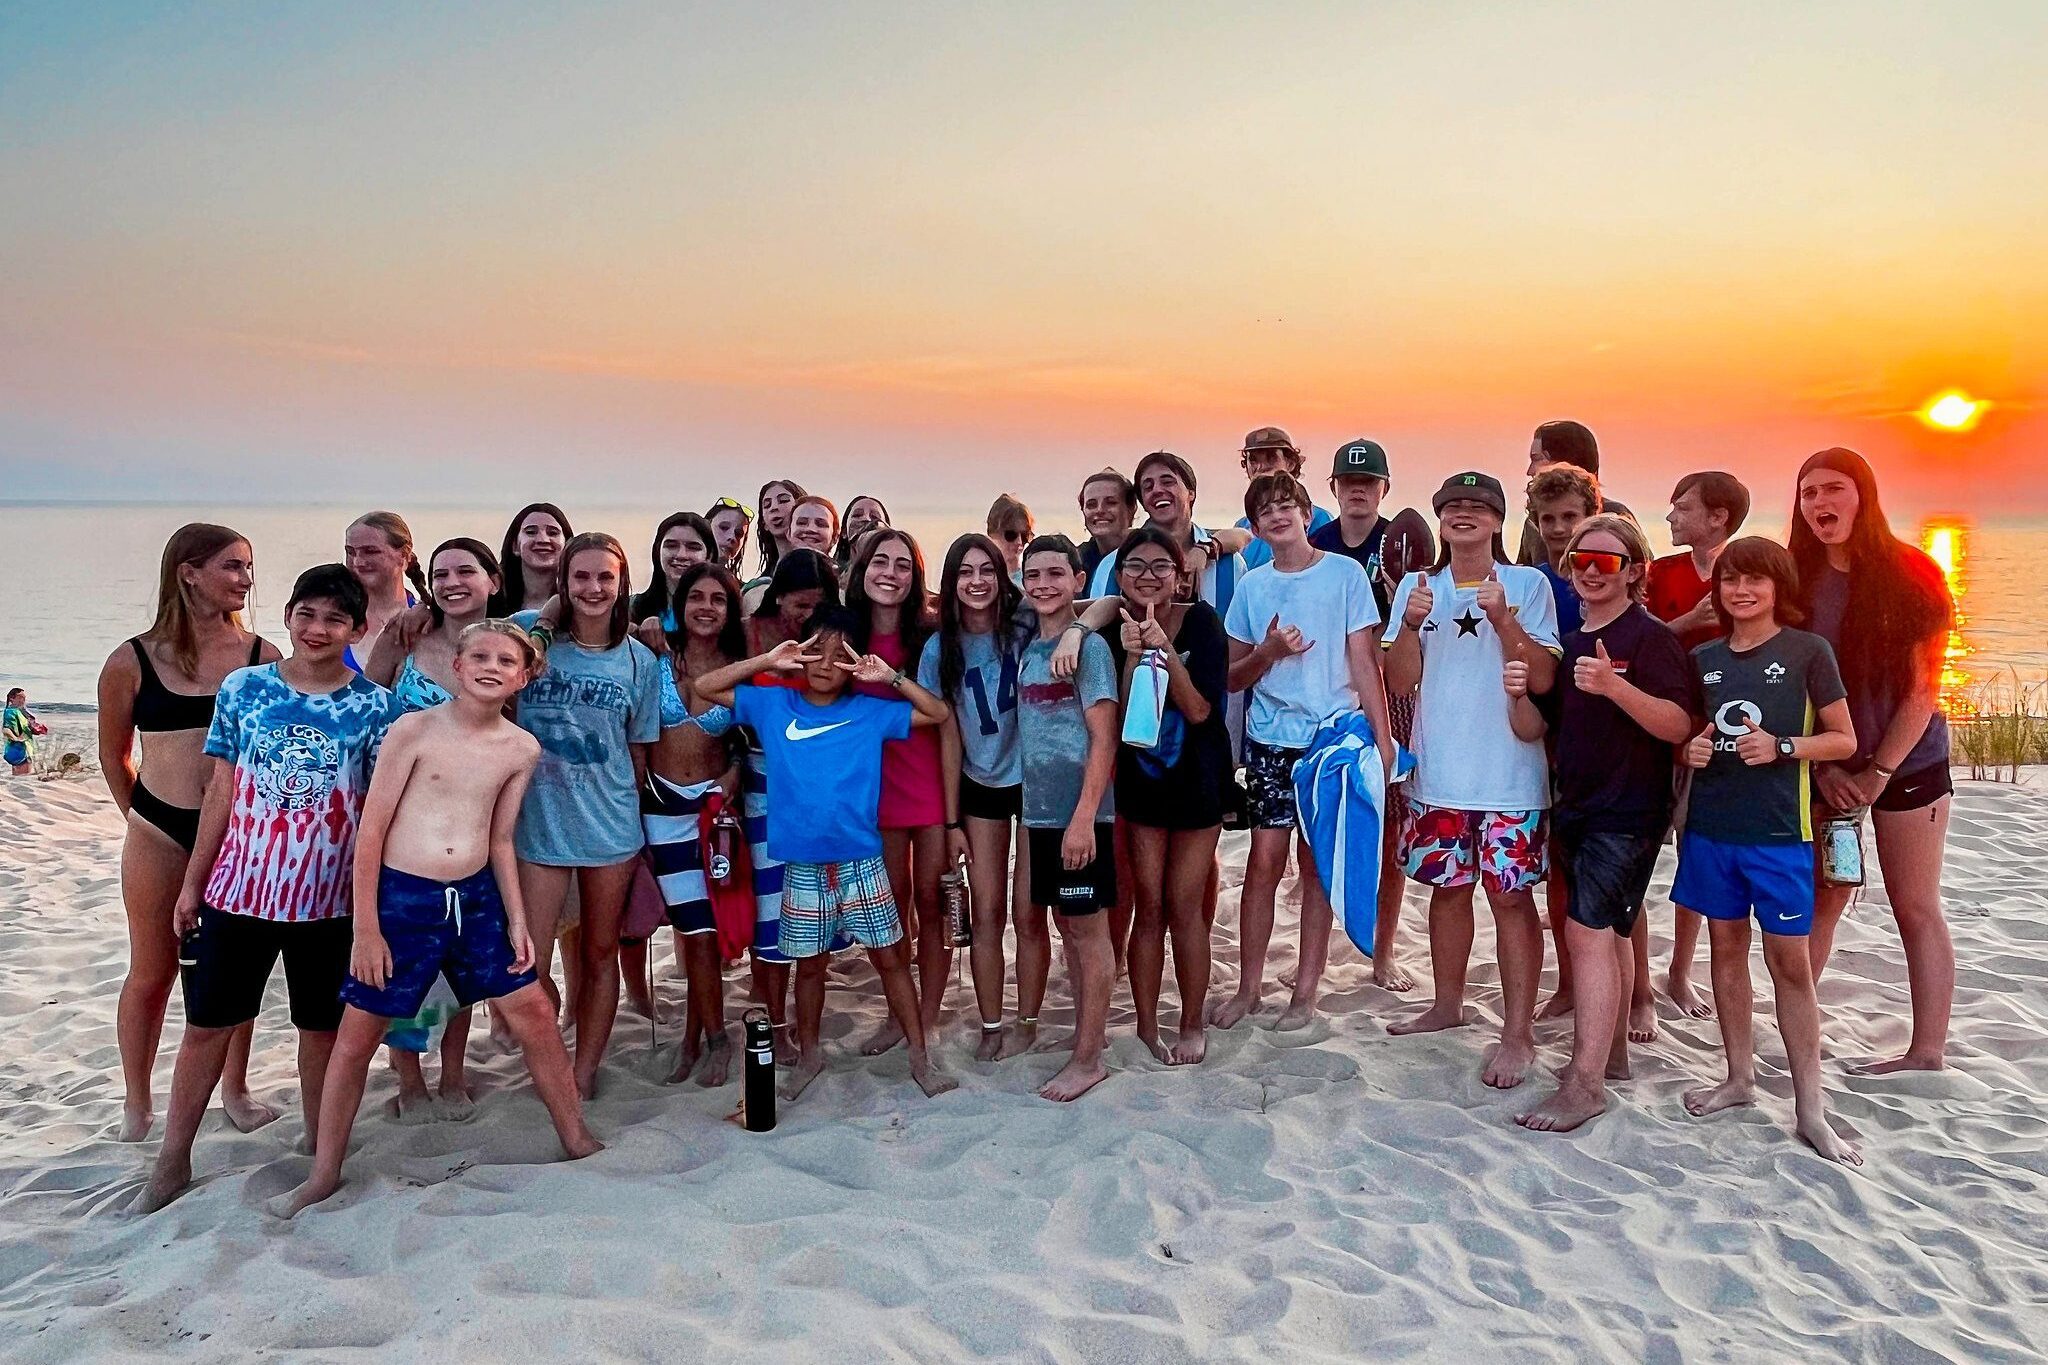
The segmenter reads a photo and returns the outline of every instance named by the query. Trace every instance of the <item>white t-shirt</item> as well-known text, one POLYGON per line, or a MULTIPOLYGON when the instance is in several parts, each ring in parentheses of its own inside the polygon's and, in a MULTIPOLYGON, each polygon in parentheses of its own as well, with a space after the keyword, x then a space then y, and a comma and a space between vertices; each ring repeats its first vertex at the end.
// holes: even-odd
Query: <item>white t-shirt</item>
POLYGON ((1237 584, 1225 621, 1227 634, 1237 641, 1258 645, 1276 615, 1282 626, 1294 626, 1314 647, 1274 665, 1248 692, 1245 736, 1274 748, 1305 749, 1320 723, 1336 715, 1359 709, 1359 699, 1351 681, 1346 647, 1348 634, 1380 624, 1369 578, 1354 559, 1321 551, 1317 560, 1304 570, 1286 574, 1270 563, 1247 572, 1237 584))
MULTIPOLYGON (((1509 700, 1503 688, 1504 653, 1498 635, 1476 603, 1478 582, 1456 584, 1448 566, 1428 578, 1434 604, 1418 631, 1424 661, 1411 743, 1417 764, 1410 795, 1424 805, 1471 811, 1527 811, 1549 808, 1550 788, 1543 742, 1518 740, 1511 729, 1509 700)), ((1547 578, 1536 568, 1500 564, 1495 571, 1521 627, 1537 645, 1560 653, 1554 598, 1547 578)), ((1405 575, 1390 606, 1389 646, 1406 631, 1405 610, 1415 584, 1425 576, 1418 572, 1405 575)))

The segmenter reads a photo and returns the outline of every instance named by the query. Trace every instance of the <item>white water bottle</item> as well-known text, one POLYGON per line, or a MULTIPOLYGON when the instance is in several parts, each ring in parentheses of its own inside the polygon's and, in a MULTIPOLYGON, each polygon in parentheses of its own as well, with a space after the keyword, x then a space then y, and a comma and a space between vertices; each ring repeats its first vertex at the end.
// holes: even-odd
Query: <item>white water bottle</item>
POLYGON ((1164 651, 1149 648, 1141 656, 1132 676, 1124 713, 1122 741, 1132 747, 1149 750, 1157 747, 1167 697, 1168 675, 1164 651))

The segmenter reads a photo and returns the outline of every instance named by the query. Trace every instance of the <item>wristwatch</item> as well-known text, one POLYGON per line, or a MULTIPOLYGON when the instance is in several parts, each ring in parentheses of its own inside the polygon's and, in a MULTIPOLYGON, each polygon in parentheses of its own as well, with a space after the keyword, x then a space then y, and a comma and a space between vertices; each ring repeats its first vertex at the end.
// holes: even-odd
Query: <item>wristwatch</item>
POLYGON ((1794 740, 1791 736, 1782 736, 1777 741, 1776 749, 1780 759, 1789 760, 1795 758, 1794 740))

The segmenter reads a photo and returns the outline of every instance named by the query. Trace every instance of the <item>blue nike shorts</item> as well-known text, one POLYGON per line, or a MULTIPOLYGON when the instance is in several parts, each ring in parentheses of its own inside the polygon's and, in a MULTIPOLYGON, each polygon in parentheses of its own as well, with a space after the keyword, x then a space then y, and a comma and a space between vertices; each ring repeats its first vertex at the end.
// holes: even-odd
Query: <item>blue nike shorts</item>
POLYGON ((1814 857, 1812 843, 1749 845, 1724 843, 1688 832, 1682 837, 1671 899, 1676 904, 1715 920, 1741 920, 1753 913, 1764 932, 1785 936, 1805 936, 1811 931, 1815 898, 1814 857))
POLYGON ((435 978, 444 974, 461 1007, 504 996, 538 980, 535 971, 514 972, 507 920, 494 875, 489 866, 455 883, 445 883, 386 867, 381 869, 378 890, 378 922, 393 964, 384 988, 374 988, 349 975, 339 995, 343 1003, 385 1018, 410 1019, 418 1014, 435 978))

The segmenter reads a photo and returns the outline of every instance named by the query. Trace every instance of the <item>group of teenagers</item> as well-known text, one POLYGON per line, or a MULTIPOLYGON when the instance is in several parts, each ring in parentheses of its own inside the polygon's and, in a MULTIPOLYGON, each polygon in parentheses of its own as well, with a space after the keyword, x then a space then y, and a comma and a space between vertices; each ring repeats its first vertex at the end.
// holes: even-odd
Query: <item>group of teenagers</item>
POLYGON ((465 1112, 470 1007, 488 1001, 493 1034, 520 1050, 570 1157, 600 1149, 585 1121, 624 986, 649 1017, 648 940, 666 919, 687 984, 678 1079, 722 1085, 732 1070, 725 974, 745 958, 791 1100, 817 1076, 830 955, 858 945, 878 974, 889 1018, 861 1052, 907 1047, 912 1079, 932 1097, 957 1085, 932 1054, 958 950, 969 954, 982 1062, 1039 1050, 1070 1054, 1039 1094, 1072 1101, 1104 1079, 1111 988, 1128 974, 1139 1039, 1165 1065, 1200 1064, 1209 1038, 1260 1010, 1277 894, 1292 854, 1298 870, 1300 944, 1279 1029, 1314 1019, 1334 918, 1296 780, 1314 746, 1341 727, 1384 801, 1368 858, 1380 873, 1366 942, 1379 986, 1413 988, 1396 955, 1403 882, 1426 885, 1433 1001, 1393 1035, 1462 1026, 1479 887, 1497 930, 1502 1024, 1480 1067, 1487 1086, 1517 1087, 1535 1063, 1534 1023, 1570 1013, 1574 1046, 1555 1090, 1516 1119, 1528 1129, 1568 1130, 1603 1112, 1633 1042, 1656 1036, 1644 904, 1659 848, 1678 830, 1670 999, 1688 1016, 1720 1019, 1727 1075, 1683 1099, 1699 1115, 1754 1098, 1750 921, 1760 927, 1803 1140, 1831 1159, 1861 1162, 1825 1112, 1816 985, 1853 889, 1820 876, 1813 832, 1823 815, 1865 814, 1909 968, 1911 1044, 1872 1071, 1942 1067, 1955 968, 1938 892, 1951 786, 1935 681, 1953 610, 1940 570, 1889 530, 1869 464, 1838 447, 1800 466, 1787 544, 1740 534, 1751 494, 1720 471, 1680 479, 1667 518, 1677 553, 1654 559, 1633 513, 1603 493, 1593 433, 1569 420, 1535 430, 1521 516, 1491 474, 1455 473, 1416 511, 1388 515, 1388 454, 1366 438, 1336 449, 1320 507, 1286 431, 1262 427, 1243 442, 1242 518, 1211 528, 1196 519, 1197 472, 1166 450, 1082 482, 1079 541, 1044 533, 1012 495, 947 548, 934 589, 922 548, 872 496, 837 506, 785 479, 659 524, 644 585, 626 548, 543 502, 514 515, 499 547, 457 537, 420 559, 402 517, 373 511, 347 527, 343 560, 301 573, 284 608, 288 654, 243 625, 254 551, 230 528, 188 524, 164 547, 155 621, 110 655, 99 683, 101 764, 128 823, 121 871, 132 953, 118 1008, 127 1141, 153 1127, 152 1071, 171 987, 182 980, 186 1017, 161 1153, 138 1208, 157 1209, 190 1184, 193 1141, 215 1090, 241 1130, 277 1116, 248 1090, 250 1031, 282 957, 314 1167, 280 1211, 294 1213, 334 1192, 372 1060, 389 1047, 402 1117, 465 1112), (1248 829, 1235 989, 1209 999, 1222 829, 1248 829), (1053 950, 1057 927, 1075 1024, 1057 1043, 1037 1036, 1053 950), (1539 1008, 1543 888, 1558 971, 1558 993, 1539 1008), (1692 983, 1701 921, 1710 926, 1711 1002, 1692 983), (1160 1019, 1169 945, 1180 1000, 1172 1031, 1160 1019), (430 1099, 420 1057, 439 1050, 440 1096, 430 1099))

